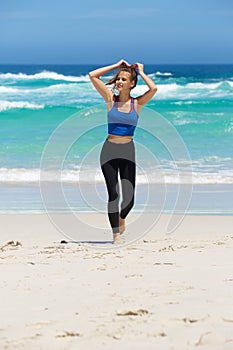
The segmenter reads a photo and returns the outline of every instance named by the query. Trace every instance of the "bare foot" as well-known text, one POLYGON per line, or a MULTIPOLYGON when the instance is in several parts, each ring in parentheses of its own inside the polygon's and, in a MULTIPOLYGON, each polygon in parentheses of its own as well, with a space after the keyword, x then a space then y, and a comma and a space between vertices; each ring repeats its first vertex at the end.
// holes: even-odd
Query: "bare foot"
POLYGON ((123 233, 125 230, 125 219, 124 219, 120 217, 119 218, 119 230, 120 234, 124 234, 123 233))
POLYGON ((114 244, 122 244, 123 242, 121 236, 121 234, 119 233, 115 233, 117 234, 113 234, 114 244))

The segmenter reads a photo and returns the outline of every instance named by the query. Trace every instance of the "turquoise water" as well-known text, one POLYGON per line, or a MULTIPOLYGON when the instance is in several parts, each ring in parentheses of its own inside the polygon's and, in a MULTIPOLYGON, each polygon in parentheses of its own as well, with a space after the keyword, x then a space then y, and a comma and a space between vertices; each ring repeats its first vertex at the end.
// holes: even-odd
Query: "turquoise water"
MULTIPOLYGON (((150 111, 145 110, 140 116, 141 120, 134 139, 138 147, 138 185, 145 184, 145 172, 151 183, 165 183, 169 185, 185 182, 197 185, 229 185, 233 184, 233 65, 145 65, 145 71, 158 85, 158 92, 147 105, 150 111), (186 154, 178 152, 176 136, 182 140, 186 154), (169 124, 159 123, 158 115, 169 124), (180 179, 180 171, 187 176, 180 179), (171 143, 170 149, 166 143, 171 143)), ((21 189, 29 184, 36 185, 40 177, 41 159, 47 143, 55 131, 72 116, 76 115, 80 123, 75 124, 77 129, 77 140, 67 148, 67 154, 62 164, 63 180, 68 183, 103 183, 103 179, 98 167, 98 151, 106 136, 106 116, 102 100, 89 81, 88 72, 97 67, 81 65, 19 66, 0 66, 0 176, 1 186, 12 190, 11 184, 21 189), (93 127, 99 123, 104 123, 99 127, 93 127)), ((135 97, 147 90, 145 84, 139 79, 138 85, 131 93, 135 97)), ((56 146, 58 150, 63 145, 67 145, 67 140, 61 138, 56 146)), ((7 204, 0 209, 7 210, 7 204)), ((19 191, 12 191, 17 196, 19 191)), ((22 200, 24 195, 20 191, 22 200)))

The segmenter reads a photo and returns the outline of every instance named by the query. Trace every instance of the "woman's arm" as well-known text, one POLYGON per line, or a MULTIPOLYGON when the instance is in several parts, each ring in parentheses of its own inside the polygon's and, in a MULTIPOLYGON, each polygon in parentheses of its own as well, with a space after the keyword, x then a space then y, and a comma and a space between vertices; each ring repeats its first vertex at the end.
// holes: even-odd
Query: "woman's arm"
POLYGON ((139 73, 141 77, 147 85, 149 89, 148 91, 147 91, 142 95, 137 98, 138 104, 139 106, 143 106, 144 105, 153 97, 157 90, 157 87, 153 80, 148 77, 144 72, 144 68, 143 64, 139 63, 137 63, 133 66, 138 69, 138 73, 139 73))
POLYGON ((96 89, 104 99, 106 102, 110 102, 112 100, 112 96, 113 94, 106 86, 100 78, 103 75, 115 69, 119 68, 124 65, 129 66, 129 64, 124 60, 120 60, 120 61, 112 65, 107 66, 99 68, 90 72, 89 73, 90 81, 91 79, 92 83, 96 89))

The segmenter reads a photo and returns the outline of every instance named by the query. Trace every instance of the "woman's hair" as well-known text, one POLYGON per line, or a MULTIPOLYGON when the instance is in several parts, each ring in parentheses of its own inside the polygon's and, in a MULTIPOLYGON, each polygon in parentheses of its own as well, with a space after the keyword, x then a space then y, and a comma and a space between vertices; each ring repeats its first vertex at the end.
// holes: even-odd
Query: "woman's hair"
POLYGON ((136 86, 138 78, 137 77, 138 74, 137 73, 134 67, 132 66, 128 67, 124 67, 119 69, 119 70, 112 79, 111 79, 105 84, 108 85, 115 84, 119 74, 120 74, 120 72, 124 71, 130 73, 131 79, 131 81, 134 81, 134 86, 131 88, 134 88, 136 86))

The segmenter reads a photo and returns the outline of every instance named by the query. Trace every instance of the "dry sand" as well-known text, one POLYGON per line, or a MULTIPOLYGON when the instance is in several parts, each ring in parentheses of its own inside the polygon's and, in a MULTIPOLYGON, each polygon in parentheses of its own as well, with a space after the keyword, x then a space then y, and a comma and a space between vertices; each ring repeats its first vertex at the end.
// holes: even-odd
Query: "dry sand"
MULTIPOLYGON (((233 350, 233 252, 233 216, 187 216, 171 235, 163 234, 167 219, 166 215, 162 215, 156 225, 144 236, 133 243, 120 246, 112 246, 110 231, 104 232, 104 238, 83 229, 76 242, 61 245, 60 241, 66 239, 51 222, 46 214, 12 215, 0 215, 1 228, 0 253, 0 304, 0 349, 51 349, 101 349, 146 350, 150 349, 167 350, 188 350, 192 349, 233 350)), ((94 223, 100 226, 102 221, 107 222, 102 214, 90 214, 82 214, 83 222, 94 223)), ((142 233, 148 218, 144 213, 137 224, 142 233)), ((126 231, 125 240, 131 236, 126 231)), ((132 221, 137 214, 131 214, 132 221)), ((69 221, 68 213, 65 219, 69 221)))

